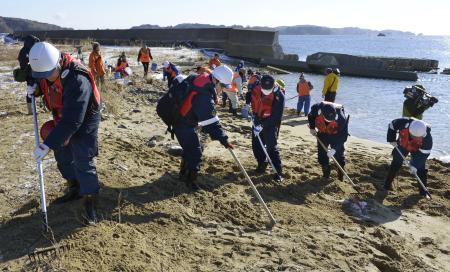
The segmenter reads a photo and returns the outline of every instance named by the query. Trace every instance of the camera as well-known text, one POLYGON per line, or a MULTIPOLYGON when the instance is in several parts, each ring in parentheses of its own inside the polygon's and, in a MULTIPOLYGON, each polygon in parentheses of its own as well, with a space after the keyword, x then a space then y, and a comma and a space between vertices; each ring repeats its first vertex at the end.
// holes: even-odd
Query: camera
POLYGON ((437 98, 430 95, 422 85, 413 85, 413 86, 405 88, 403 93, 405 98, 414 101, 414 103, 418 109, 426 109, 431 107, 438 102, 437 98))

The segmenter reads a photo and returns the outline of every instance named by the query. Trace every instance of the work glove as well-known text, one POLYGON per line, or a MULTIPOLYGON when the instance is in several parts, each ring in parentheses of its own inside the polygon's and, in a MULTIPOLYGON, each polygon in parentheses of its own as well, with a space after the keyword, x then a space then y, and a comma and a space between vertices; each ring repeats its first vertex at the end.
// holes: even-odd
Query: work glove
POLYGON ((224 144, 225 148, 230 149, 234 150, 232 149, 234 149, 234 145, 233 145, 229 143, 228 142, 225 146, 224 144))
POLYGON ((410 171, 411 174, 416 175, 417 173, 417 168, 413 167, 415 166, 410 165, 409 167, 410 171))
POLYGON ((395 141, 393 142, 389 142, 389 144, 391 144, 394 148, 398 146, 397 142, 395 141))
POLYGON ((35 83, 32 85, 28 85, 27 88, 26 93, 27 91, 27 95, 30 99, 32 95, 33 96, 34 96, 37 86, 37 84, 35 83))
POLYGON ((261 125, 258 125, 253 127, 253 132, 256 137, 258 137, 261 132, 263 128, 261 125))
POLYGON ((317 131, 314 129, 310 129, 310 134, 313 136, 317 136, 317 131))
POLYGON ((335 149, 331 149, 327 152, 327 156, 330 158, 331 158, 336 154, 336 150, 335 149))
POLYGON ((49 147, 46 145, 42 143, 35 149, 34 154, 35 160, 38 162, 42 161, 43 158, 47 155, 49 151, 49 147))

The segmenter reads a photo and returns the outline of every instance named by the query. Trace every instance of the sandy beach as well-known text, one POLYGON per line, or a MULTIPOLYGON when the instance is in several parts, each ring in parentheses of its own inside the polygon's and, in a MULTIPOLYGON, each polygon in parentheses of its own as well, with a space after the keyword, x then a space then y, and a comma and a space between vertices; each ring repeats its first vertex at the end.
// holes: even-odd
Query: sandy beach
MULTIPOLYGON (((5 271, 450 271, 450 165, 433 159, 429 160, 429 189, 434 199, 430 201, 420 197, 414 177, 404 167, 396 179, 395 190, 386 195, 381 189, 391 158, 391 146, 353 137, 346 143, 347 172, 361 193, 357 195, 349 183, 338 181, 335 167, 329 180, 322 179, 315 140, 309 133, 306 117, 297 117, 293 110, 285 109, 279 140, 285 180, 281 183, 273 182, 270 167, 264 175, 255 173, 256 162, 251 151, 251 126, 248 120, 233 118, 226 108, 217 107, 218 115, 241 161, 279 223, 269 232, 266 227, 268 219, 228 151, 207 137, 202 137, 205 148, 199 182, 204 191, 191 192, 177 179, 180 157, 168 154, 169 148, 177 144, 165 131, 166 127, 156 114, 155 108, 157 100, 165 91, 167 85, 155 73, 152 82, 144 80, 142 67, 133 65, 132 86, 119 84, 109 77, 102 93, 106 107, 99 132, 100 154, 97 160, 98 173, 102 184, 99 213, 103 221, 94 226, 83 226, 81 215, 81 202, 48 206, 48 213, 53 239, 44 238, 40 232, 39 184, 33 155, 34 141, 32 117, 26 114, 25 83, 12 83, 12 70, 17 64, 16 58, 19 47, 0 45, 0 72, 0 173, 0 270, 5 271), (35 249, 48 247, 54 244, 70 245, 70 249, 37 261, 30 260, 27 255, 35 249), (368 206, 361 213, 346 200, 356 197, 368 206)), ((208 61, 196 51, 155 48, 152 52, 158 65, 167 59, 182 64, 181 69, 185 74, 208 61)), ((52 154, 44 162, 48 203, 62 194, 65 187, 52 154)), ((104 54, 111 57, 120 54, 121 48, 106 48, 104 54)), ((130 60, 135 60, 139 48, 126 48, 130 60)), ((39 111, 39 124, 51 118, 50 114, 39 111)))

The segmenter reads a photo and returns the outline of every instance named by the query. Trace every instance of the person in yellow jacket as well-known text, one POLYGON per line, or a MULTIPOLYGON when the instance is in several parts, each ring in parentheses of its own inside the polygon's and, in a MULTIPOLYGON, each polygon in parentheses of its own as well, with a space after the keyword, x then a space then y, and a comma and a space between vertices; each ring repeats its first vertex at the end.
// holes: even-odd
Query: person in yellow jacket
POLYGON ((340 73, 339 69, 335 69, 327 68, 326 70, 326 74, 327 74, 324 80, 324 85, 322 93, 322 97, 324 97, 324 100, 330 102, 335 102, 337 90, 339 83, 339 77, 340 73))

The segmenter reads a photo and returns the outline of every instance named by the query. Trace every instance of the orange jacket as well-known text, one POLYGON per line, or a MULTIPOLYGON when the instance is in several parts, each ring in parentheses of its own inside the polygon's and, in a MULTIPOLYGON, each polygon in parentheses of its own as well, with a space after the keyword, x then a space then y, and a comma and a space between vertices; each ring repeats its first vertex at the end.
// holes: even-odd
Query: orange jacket
POLYGON ((89 67, 93 76, 102 76, 106 73, 105 70, 104 62, 102 56, 98 53, 94 51, 90 53, 89 60, 89 67))
POLYGON ((129 67, 128 62, 124 61, 123 61, 116 67, 115 71, 118 72, 123 72, 127 66, 128 67, 129 67))
POLYGON ((138 61, 145 63, 149 63, 152 59, 151 53, 149 48, 141 48, 138 55, 138 61))
POLYGON ((209 67, 213 67, 214 64, 215 66, 216 67, 217 67, 221 65, 221 61, 217 59, 213 58, 212 57, 209 61, 209 67))
POLYGON ((298 82, 297 85, 297 91, 299 96, 308 96, 310 95, 311 87, 309 82, 307 81, 303 81, 305 82, 298 82))
POLYGON ((237 78, 241 76, 239 74, 235 72, 233 75, 233 79, 232 81, 231 88, 226 91, 236 92, 238 91, 238 87, 236 81, 237 78))

